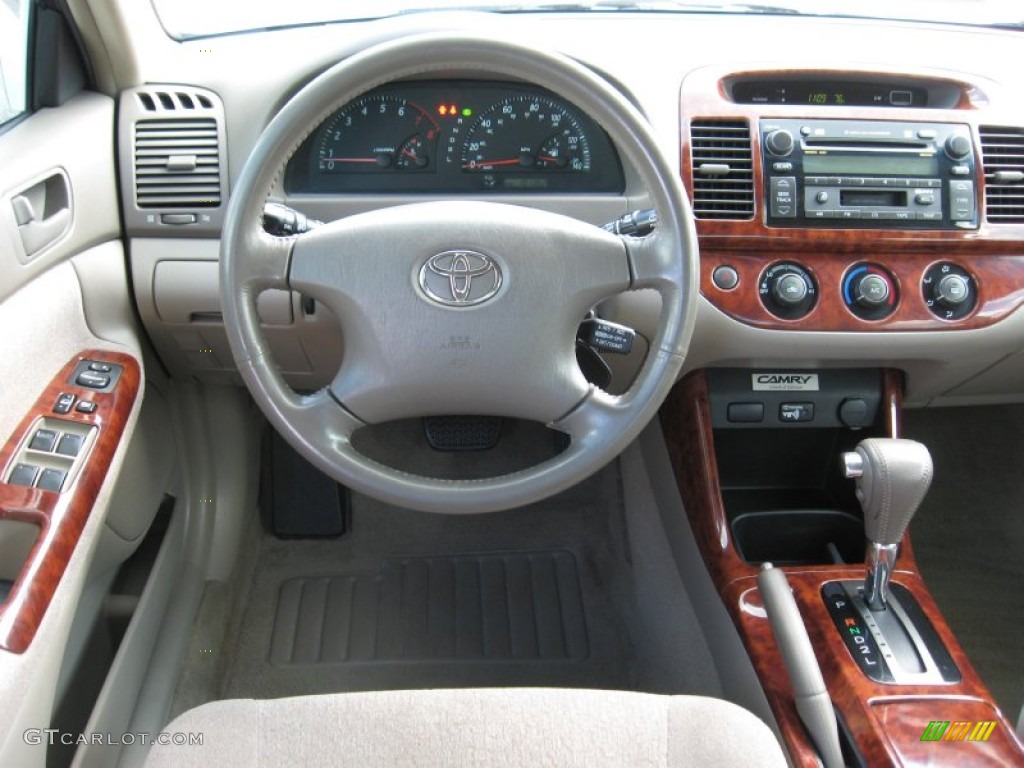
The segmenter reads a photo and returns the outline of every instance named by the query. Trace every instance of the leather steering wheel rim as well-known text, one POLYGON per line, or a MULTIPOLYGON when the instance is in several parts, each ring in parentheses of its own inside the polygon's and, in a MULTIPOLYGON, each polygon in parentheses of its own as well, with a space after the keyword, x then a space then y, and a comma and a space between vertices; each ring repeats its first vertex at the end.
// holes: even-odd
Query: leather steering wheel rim
MULTIPOLYGON (((226 330, 239 372, 258 405, 281 435, 320 470, 354 490, 402 507, 442 513, 480 513, 521 506, 545 498, 584 480, 619 454, 653 417, 678 377, 695 325, 698 275, 697 241, 691 211, 676 168, 663 155, 646 120, 626 98, 597 74, 570 58, 505 39, 455 33, 433 33, 400 38, 371 47, 334 65, 293 96, 263 131, 236 184, 227 211, 220 253, 221 296, 226 330), (340 272, 329 257, 351 240, 370 244, 372 233, 385 238, 391 209, 349 218, 297 238, 273 238, 262 230, 262 209, 294 151, 332 112, 378 85, 404 78, 454 71, 540 83, 592 117, 606 131, 622 156, 636 170, 658 214, 657 230, 644 238, 620 238, 564 217, 485 203, 432 203, 408 207, 404 214, 439 219, 454 249, 463 247, 456 222, 468 212, 482 214, 481 237, 497 232, 505 243, 515 240, 517 222, 543 233, 533 238, 538 248, 554 238, 566 252, 601 252, 591 263, 607 265, 608 279, 587 276, 591 283, 579 291, 578 302, 613 284, 616 292, 652 287, 662 296, 659 325, 639 374, 628 391, 616 397, 591 387, 580 389, 581 373, 570 371, 563 374, 569 396, 550 383, 551 409, 561 408, 565 397, 579 398, 563 413, 550 409, 543 417, 548 426, 570 433, 570 447, 551 459, 519 472, 486 479, 452 480, 422 477, 381 465, 353 448, 351 433, 376 419, 367 419, 337 394, 344 388, 355 402, 378 405, 383 398, 362 397, 338 383, 311 395, 298 395, 285 383, 262 336, 255 304, 259 293, 267 288, 293 289, 307 280, 329 283, 324 272, 340 272)), ((504 311, 483 306, 472 322, 491 317, 484 312, 532 311, 536 306, 515 307, 528 293, 511 281, 504 311)), ((532 268, 526 256, 499 253, 495 258, 516 279, 532 268)), ((416 306, 441 323, 458 322, 457 316, 416 306)), ((343 275, 330 285, 340 296, 343 275)), ((556 269, 561 261, 551 257, 548 268, 556 269)), ((409 249, 414 230, 401 245, 409 249)))

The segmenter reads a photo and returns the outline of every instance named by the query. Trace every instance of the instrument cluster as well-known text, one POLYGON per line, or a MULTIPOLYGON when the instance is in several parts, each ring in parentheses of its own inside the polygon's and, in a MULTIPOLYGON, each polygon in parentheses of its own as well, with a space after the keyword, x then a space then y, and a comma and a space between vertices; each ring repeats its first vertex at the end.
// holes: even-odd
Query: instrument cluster
POLYGON ((388 193, 535 193, 555 192, 620 193, 624 184, 620 160, 605 132, 591 119, 563 99, 536 86, 480 81, 418 81, 391 84, 374 89, 341 107, 313 132, 289 163, 286 175, 287 192, 320 194, 365 192, 388 193))

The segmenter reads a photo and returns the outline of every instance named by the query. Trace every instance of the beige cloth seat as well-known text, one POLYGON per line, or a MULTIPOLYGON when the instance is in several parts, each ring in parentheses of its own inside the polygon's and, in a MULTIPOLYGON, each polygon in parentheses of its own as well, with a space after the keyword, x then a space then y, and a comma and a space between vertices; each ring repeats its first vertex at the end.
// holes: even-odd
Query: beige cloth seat
POLYGON ((184 713, 163 729, 168 733, 203 733, 203 746, 156 745, 149 754, 147 768, 302 766, 616 766, 733 766, 784 767, 788 764, 771 730, 751 713, 726 701, 694 696, 665 696, 624 692, 565 689, 476 689, 354 693, 267 700, 226 700, 209 703, 184 713))

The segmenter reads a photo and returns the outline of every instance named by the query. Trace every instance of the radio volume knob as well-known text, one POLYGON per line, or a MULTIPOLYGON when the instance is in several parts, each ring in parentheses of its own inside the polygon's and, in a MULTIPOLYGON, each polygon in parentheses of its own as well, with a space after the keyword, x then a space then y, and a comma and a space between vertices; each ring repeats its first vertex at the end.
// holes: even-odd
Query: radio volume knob
POLYGON ((970 155, 972 147, 971 142, 967 137, 960 134, 953 134, 948 137, 945 142, 945 152, 952 160, 961 160, 966 158, 970 155))
POLYGON ((782 129, 778 129, 769 132, 764 139, 765 146, 769 153, 776 156, 787 156, 793 151, 794 145, 794 139, 792 135, 789 131, 782 129))

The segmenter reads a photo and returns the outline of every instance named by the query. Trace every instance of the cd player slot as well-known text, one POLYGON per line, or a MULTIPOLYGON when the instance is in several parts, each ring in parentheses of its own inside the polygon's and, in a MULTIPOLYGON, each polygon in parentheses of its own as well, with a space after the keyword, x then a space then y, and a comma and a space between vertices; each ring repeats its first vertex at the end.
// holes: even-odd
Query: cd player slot
POLYGON ((840 193, 840 206, 845 207, 906 207, 908 203, 908 195, 907 191, 885 190, 848 190, 842 189, 840 193))
POLYGON ((878 150, 932 152, 936 149, 932 144, 922 141, 894 141, 889 138, 881 138, 874 139, 867 137, 847 141, 831 137, 819 139, 809 138, 803 139, 804 148, 822 149, 838 151, 861 150, 880 151, 878 150))

